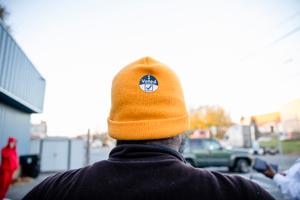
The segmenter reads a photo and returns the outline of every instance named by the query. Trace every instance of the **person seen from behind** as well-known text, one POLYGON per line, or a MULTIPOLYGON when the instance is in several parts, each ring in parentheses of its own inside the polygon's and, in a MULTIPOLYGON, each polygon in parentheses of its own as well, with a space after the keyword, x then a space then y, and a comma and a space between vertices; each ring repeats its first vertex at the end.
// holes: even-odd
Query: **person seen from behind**
POLYGON ((187 164, 179 151, 183 139, 182 135, 188 128, 189 119, 180 82, 175 73, 165 65, 149 57, 144 57, 128 65, 117 73, 112 82, 110 114, 108 118, 108 132, 111 137, 117 140, 117 145, 110 153, 108 159, 80 169, 60 173, 46 179, 25 196, 23 200, 38 199, 70 199, 74 200, 81 199, 103 199, 118 200, 122 199, 141 200, 163 200, 196 199, 208 200, 219 199, 230 200, 239 199, 247 200, 261 199, 270 200, 274 198, 258 185, 241 177, 224 175, 219 173, 195 168, 187 164))

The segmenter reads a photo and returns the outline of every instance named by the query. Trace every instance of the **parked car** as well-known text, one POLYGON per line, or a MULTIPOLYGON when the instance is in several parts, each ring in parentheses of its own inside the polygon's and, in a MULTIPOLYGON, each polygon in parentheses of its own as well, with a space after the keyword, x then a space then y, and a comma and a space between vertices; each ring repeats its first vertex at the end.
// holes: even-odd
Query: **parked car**
POLYGON ((252 149, 251 147, 252 154, 257 155, 263 155, 264 154, 264 150, 257 141, 252 141, 252 149))
POLYGON ((195 167, 203 167, 220 166, 224 166, 228 167, 230 171, 233 171, 245 173, 249 171, 250 167, 252 164, 252 158, 248 150, 236 149, 231 149, 231 150, 223 148, 217 140, 213 139, 186 139, 185 147, 183 155, 188 163, 195 167))
POLYGON ((264 151, 264 154, 276 155, 276 154, 280 153, 278 149, 275 147, 263 147, 264 151))

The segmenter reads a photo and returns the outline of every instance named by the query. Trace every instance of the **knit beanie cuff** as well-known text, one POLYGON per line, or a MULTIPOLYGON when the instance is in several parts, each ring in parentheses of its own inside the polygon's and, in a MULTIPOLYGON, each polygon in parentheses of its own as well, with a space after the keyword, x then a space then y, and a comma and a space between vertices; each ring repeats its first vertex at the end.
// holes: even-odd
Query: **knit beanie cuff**
POLYGON ((166 119, 152 120, 128 121, 123 122, 115 121, 108 119, 109 129, 108 131, 110 136, 115 139, 120 140, 147 140, 167 138, 175 136, 181 134, 188 129, 189 119, 187 114, 180 117, 166 119))

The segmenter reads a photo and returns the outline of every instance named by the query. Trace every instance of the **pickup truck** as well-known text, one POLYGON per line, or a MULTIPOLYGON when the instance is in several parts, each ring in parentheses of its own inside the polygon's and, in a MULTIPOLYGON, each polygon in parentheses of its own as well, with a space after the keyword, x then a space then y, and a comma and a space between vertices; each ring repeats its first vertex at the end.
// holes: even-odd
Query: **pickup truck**
POLYGON ((250 154, 247 150, 237 149, 227 149, 223 148, 217 140, 213 139, 186 139, 183 154, 184 157, 188 163, 195 167, 203 167, 220 166, 224 166, 228 167, 230 172, 231 171, 245 173, 249 172, 253 160, 250 154))

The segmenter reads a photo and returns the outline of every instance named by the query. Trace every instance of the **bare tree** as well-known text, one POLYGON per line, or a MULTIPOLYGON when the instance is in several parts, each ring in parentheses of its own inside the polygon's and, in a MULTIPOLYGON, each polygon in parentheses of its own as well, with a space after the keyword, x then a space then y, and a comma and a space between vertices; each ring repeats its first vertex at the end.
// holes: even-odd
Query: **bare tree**
POLYGON ((6 20, 9 14, 9 13, 6 8, 2 5, 0 3, 0 21, 4 22, 3 23, 3 24, 8 31, 11 32, 11 30, 10 26, 6 24, 6 20))
POLYGON ((5 7, 0 4, 0 18, 2 21, 6 21, 5 20, 8 14, 8 12, 7 12, 5 7))

